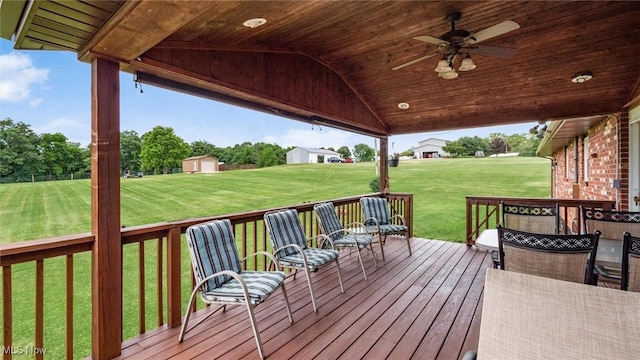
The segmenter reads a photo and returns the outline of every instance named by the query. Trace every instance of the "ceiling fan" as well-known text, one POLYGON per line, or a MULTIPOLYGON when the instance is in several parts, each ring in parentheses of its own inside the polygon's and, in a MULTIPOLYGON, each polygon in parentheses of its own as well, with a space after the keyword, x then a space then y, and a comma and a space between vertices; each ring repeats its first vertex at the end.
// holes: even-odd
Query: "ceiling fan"
POLYGON ((434 53, 426 55, 392 68, 392 70, 397 70, 414 64, 442 53, 443 56, 435 70, 439 76, 449 80, 459 76, 454 67, 457 61, 460 61, 458 71, 467 71, 475 69, 476 66, 471 58, 471 54, 493 56, 503 58, 509 58, 515 55, 517 49, 506 48, 491 46, 477 45, 479 42, 487 40, 520 28, 519 24, 510 20, 502 22, 472 34, 465 30, 456 29, 455 25, 463 15, 459 12, 455 12, 448 14, 445 18, 445 22, 451 25, 451 30, 443 34, 439 38, 427 35, 414 37, 413 39, 436 45, 438 49, 434 53))

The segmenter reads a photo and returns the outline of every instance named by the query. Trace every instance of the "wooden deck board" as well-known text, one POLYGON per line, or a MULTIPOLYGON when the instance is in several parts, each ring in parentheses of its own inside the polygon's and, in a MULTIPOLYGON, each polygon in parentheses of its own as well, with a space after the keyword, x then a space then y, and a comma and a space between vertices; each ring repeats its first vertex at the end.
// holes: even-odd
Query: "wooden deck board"
MULTIPOLYGON (((319 307, 317 314, 313 312, 305 274, 289 276, 285 283, 294 319, 293 325, 288 321, 281 292, 277 292, 263 304, 255 308, 266 357, 273 359, 387 359, 458 359, 468 350, 477 348, 480 312, 485 270, 492 265, 487 252, 456 243, 412 238, 413 255, 409 257, 406 242, 400 239, 388 239, 385 248, 386 261, 379 260, 377 269, 369 254, 363 253, 368 280, 364 280, 356 255, 341 254, 341 264, 345 293, 340 292, 335 266, 331 265, 311 275, 319 307)), ((254 336, 244 307, 238 306, 216 313, 188 332, 182 344, 177 343, 179 328, 161 327, 124 342, 120 359, 258 359, 254 336)), ((190 326, 204 318, 216 307, 209 307, 194 314, 190 320, 190 326)))

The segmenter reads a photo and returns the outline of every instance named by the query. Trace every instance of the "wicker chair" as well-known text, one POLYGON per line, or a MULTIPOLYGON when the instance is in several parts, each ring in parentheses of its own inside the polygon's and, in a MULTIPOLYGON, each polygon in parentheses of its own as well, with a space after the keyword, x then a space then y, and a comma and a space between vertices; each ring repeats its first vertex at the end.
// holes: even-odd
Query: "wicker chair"
MULTIPOLYGON (((527 205, 506 203, 501 200, 500 206, 502 217, 501 225, 507 228, 517 230, 534 233, 539 233, 558 234, 560 231, 559 204, 536 206, 538 205, 527 205)), ((497 268, 500 264, 498 252, 492 252, 493 267, 497 268)))
POLYGON ((191 328, 187 329, 192 307, 198 292, 205 303, 223 305, 212 313, 224 308, 228 305, 246 305, 257 345, 260 358, 264 358, 262 344, 253 308, 266 300, 276 289, 281 288, 289 320, 293 322, 291 311, 284 285, 285 273, 280 270, 273 255, 267 252, 258 252, 252 255, 264 255, 270 258, 277 271, 243 271, 241 267, 241 260, 238 255, 234 233, 230 221, 226 219, 190 226, 186 232, 188 246, 194 274, 197 284, 192 291, 179 335, 178 341, 182 343, 185 333, 205 320, 202 320, 191 328))
POLYGON ((369 247, 374 261, 374 265, 377 267, 376 255, 372 247, 373 237, 366 233, 354 233, 351 229, 365 229, 365 225, 358 222, 351 223, 343 227, 337 214, 334 206, 332 202, 318 203, 314 207, 314 211, 318 220, 322 232, 332 239, 334 247, 339 250, 344 249, 357 250, 358 259, 360 263, 363 273, 365 281, 367 276, 364 264, 362 258, 361 250, 369 247))
POLYGON ((599 237, 600 233, 575 235, 551 234, 542 234, 519 231, 499 226, 498 231, 500 264, 503 270, 512 271, 562 280, 588 284, 592 284, 593 270, 599 237))
MULTIPOLYGON (((581 212, 584 225, 584 233, 591 233, 597 230, 601 233, 600 239, 601 245, 610 244, 616 244, 620 246, 612 246, 611 248, 622 248, 622 239, 625 232, 636 234, 640 234, 640 212, 604 210, 582 207, 581 205, 581 212)), ((600 263, 595 265, 595 270, 598 275, 604 278, 617 282, 621 280, 621 274, 622 250, 618 253, 614 253, 607 257, 605 264, 600 263)), ((601 257, 607 254, 603 253, 601 257)))
POLYGON ((640 238, 632 236, 630 233, 626 232, 623 238, 623 247, 622 270, 621 289, 636 292, 640 292, 640 238))
POLYGON ((311 271, 316 272, 319 268, 332 263, 336 264, 337 273, 341 290, 344 294, 344 289, 340 270, 339 259, 339 251, 335 250, 332 239, 324 234, 320 234, 316 237, 321 240, 318 247, 310 247, 311 239, 306 238, 305 232, 297 211, 295 208, 266 212, 263 219, 269 233, 274 254, 280 266, 285 268, 289 268, 295 270, 302 270, 306 272, 313 307, 315 312, 317 312, 317 306, 313 290, 311 275, 311 271))
POLYGON ((376 197, 361 197, 360 202, 365 220, 364 223, 371 233, 377 233, 380 238, 382 259, 385 260, 384 247, 385 242, 388 235, 401 235, 405 237, 410 255, 412 254, 409 231, 403 216, 398 214, 394 215, 390 215, 389 204, 387 199, 376 197))

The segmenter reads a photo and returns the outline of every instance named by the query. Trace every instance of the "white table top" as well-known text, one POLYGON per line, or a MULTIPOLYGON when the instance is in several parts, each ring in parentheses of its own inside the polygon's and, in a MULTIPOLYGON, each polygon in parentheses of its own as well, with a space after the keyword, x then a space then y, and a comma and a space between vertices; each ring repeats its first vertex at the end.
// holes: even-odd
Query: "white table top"
MULTIPOLYGON (((603 238, 599 239, 598 248, 596 255, 596 263, 602 265, 616 268, 620 268, 622 256, 622 240, 611 240, 603 238)), ((498 233, 497 229, 484 229, 476 240, 475 245, 480 249, 492 251, 498 251, 499 246, 498 243, 498 233)))
POLYGON ((636 293, 545 278, 489 268, 486 274, 478 351, 478 359, 486 360, 495 359, 639 359, 640 352, 640 293, 636 293))

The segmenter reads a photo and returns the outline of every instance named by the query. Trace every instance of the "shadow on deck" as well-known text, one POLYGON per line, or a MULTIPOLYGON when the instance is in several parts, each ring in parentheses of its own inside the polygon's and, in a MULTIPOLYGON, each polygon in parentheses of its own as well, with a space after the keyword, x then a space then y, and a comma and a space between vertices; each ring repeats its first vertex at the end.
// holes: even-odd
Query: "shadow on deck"
MULTIPOLYGON (((305 276, 288 277, 286 285, 295 323, 289 324, 280 290, 257 308, 256 314, 266 358, 275 359, 458 359, 468 350, 477 348, 485 270, 492 266, 489 252, 459 243, 412 238, 413 255, 409 257, 406 241, 390 237, 385 248, 386 262, 379 261, 376 270, 370 254, 363 256, 369 280, 364 280, 357 257, 346 252, 340 254, 345 293, 340 293, 335 267, 329 266, 312 275, 319 308, 317 313, 313 312, 305 276)), ((258 355, 245 306, 236 306, 215 314, 187 334, 183 343, 179 344, 177 340, 179 328, 161 327, 124 342, 121 359, 257 359, 258 355)), ((190 325, 195 324, 212 311, 212 306, 193 315, 190 325)))

